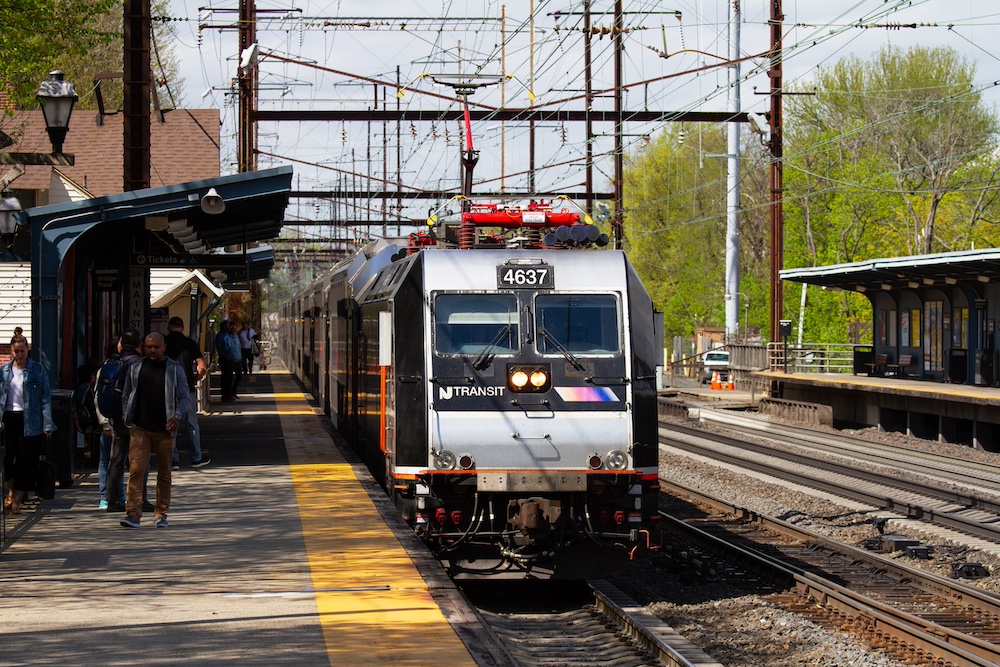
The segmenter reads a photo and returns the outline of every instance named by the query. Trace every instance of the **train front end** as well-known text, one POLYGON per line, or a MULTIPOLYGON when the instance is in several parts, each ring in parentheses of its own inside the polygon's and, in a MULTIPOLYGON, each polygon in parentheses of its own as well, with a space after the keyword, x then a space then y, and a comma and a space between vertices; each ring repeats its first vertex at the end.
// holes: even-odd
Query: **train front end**
POLYGON ((588 578, 605 574, 648 546, 656 517, 657 473, 655 375, 662 344, 655 340, 653 305, 622 251, 477 250, 472 252, 427 249, 419 253, 423 287, 424 390, 426 398, 426 465, 409 468, 397 465, 393 473, 414 526, 456 577, 588 578))

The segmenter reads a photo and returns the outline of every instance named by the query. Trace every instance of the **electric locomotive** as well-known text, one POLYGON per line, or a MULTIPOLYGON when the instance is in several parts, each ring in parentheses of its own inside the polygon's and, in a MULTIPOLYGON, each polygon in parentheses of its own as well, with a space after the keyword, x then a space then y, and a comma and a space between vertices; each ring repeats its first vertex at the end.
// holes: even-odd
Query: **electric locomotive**
POLYGON ((549 209, 535 206, 533 211, 474 207, 455 225, 442 224, 443 240, 427 234, 412 235, 406 248, 380 241, 341 263, 287 306, 284 322, 312 328, 288 337, 293 365, 323 397, 334 418, 408 522, 455 577, 586 578, 601 576, 650 546, 657 513, 656 373, 662 357, 662 329, 647 293, 623 251, 589 249, 602 240, 592 225, 580 224, 578 215, 556 220, 549 209))

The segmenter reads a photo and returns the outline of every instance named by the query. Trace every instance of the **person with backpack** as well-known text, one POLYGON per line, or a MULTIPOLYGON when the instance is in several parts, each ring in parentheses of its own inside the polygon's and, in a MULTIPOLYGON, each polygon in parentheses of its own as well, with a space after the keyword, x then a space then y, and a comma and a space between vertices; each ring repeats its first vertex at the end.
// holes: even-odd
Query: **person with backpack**
POLYGON ((88 364, 79 367, 77 371, 78 386, 74 391, 72 397, 72 418, 76 430, 81 433, 92 454, 98 455, 98 475, 100 498, 100 509, 106 509, 106 488, 107 466, 110 449, 110 440, 106 449, 103 443, 102 429, 98 418, 96 406, 96 379, 97 371, 88 364))
POLYGON ((125 461, 129 447, 129 432, 123 420, 123 398, 125 382, 128 368, 143 358, 139 351, 142 339, 138 329, 128 328, 122 334, 117 345, 118 353, 111 356, 102 366, 97 375, 95 392, 100 421, 105 433, 111 430, 112 438, 108 466, 106 495, 108 512, 125 512, 124 493, 122 486, 125 461))

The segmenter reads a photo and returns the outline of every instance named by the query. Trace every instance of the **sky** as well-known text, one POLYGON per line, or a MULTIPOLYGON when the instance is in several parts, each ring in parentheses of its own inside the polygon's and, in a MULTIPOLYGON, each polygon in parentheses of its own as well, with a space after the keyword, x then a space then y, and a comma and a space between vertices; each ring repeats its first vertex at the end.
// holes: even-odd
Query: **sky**
MULTIPOLYGON (((374 105, 373 92, 404 109, 443 110, 460 108, 448 83, 459 75, 481 84, 469 103, 523 108, 532 103, 552 108, 581 110, 584 79, 580 2, 535 0, 533 49, 529 35, 531 3, 526 0, 453 2, 257 0, 261 110, 341 109, 363 110, 374 105), (394 88, 376 86, 371 80, 394 83, 398 76, 407 91, 398 99, 394 88), (510 75, 505 87, 495 83, 500 74, 510 75)), ((864 59, 886 47, 947 46, 977 64, 976 80, 987 103, 1000 109, 1000 44, 995 37, 1000 19, 1000 5, 991 0, 783 0, 784 85, 807 86, 819 69, 852 54, 864 59)), ((728 68, 714 66, 729 55, 729 0, 625 0, 624 81, 635 85, 625 93, 626 109, 728 111, 728 68)), ((259 168, 292 163, 295 189, 378 188, 384 165, 393 179, 396 171, 396 129, 365 124, 282 122, 259 126, 259 168)), ((235 171, 236 103, 231 92, 239 55, 237 33, 230 29, 239 0, 169 0, 183 85, 183 106, 222 109, 223 173, 235 171)), ((407 187, 434 189, 459 187, 460 126, 456 123, 403 123, 400 128, 401 179, 407 187)), ((487 121, 472 127, 475 146, 481 153, 475 181, 484 190, 520 190, 527 186, 527 126, 487 121)), ((582 190, 585 140, 581 125, 540 124, 536 131, 537 186, 554 192, 582 190)), ((768 110, 768 60, 760 55, 768 49, 770 0, 748 0, 741 2, 740 43, 741 110, 762 113, 768 110)), ((325 200, 293 200, 286 220, 383 219, 380 202, 335 203, 325 200)), ((597 190, 611 190, 613 127, 596 125, 594 147, 597 190)), ((593 88, 606 91, 614 85, 611 37, 599 36, 593 40, 593 88)), ((665 125, 629 123, 625 129, 626 150, 638 150, 665 125)), ((612 26, 612 0, 592 2, 592 25, 612 26)), ((403 219, 417 218, 444 202, 422 202, 398 213, 403 219)), ((369 229, 307 230, 314 235, 366 233, 369 229)), ((613 109, 609 93, 594 100, 594 108, 613 109)))

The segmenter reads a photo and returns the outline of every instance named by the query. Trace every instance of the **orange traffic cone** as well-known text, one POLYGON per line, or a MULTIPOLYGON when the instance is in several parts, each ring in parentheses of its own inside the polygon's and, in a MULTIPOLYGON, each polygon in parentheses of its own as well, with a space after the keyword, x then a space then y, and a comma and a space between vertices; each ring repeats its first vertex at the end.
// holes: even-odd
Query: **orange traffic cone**
POLYGON ((735 385, 732 374, 731 372, 727 372, 727 379, 723 386, 727 390, 735 390, 735 385))
POLYGON ((710 390, 719 390, 723 388, 720 381, 719 372, 717 371, 713 371, 711 384, 710 385, 710 390))

